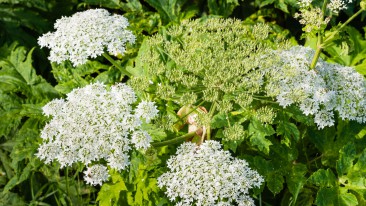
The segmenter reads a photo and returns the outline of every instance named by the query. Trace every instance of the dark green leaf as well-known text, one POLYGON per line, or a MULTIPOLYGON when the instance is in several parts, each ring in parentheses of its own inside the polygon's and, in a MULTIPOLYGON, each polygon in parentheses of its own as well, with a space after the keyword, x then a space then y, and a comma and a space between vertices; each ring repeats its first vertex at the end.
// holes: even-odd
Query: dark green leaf
POLYGON ((311 175, 308 180, 313 184, 314 184, 320 187, 332 187, 336 186, 337 179, 336 178, 333 172, 328 168, 327 170, 321 169, 318 170, 311 175))
POLYGON ((248 127, 250 138, 250 142, 253 146, 257 146, 261 151, 267 154, 269 154, 269 146, 273 145, 272 144, 272 142, 264 137, 268 136, 273 135, 275 132, 271 125, 266 124, 262 124, 262 123, 256 120, 252 120, 249 125, 249 129, 248 127))
POLYGON ((330 188, 326 188, 322 187, 324 188, 320 188, 317 194, 315 204, 319 206, 333 206, 338 205, 337 202, 338 196, 337 189, 334 187, 330 188))
POLYGON ((345 174, 350 170, 353 165, 353 162, 355 158, 356 154, 356 150, 355 145, 351 142, 350 142, 341 149, 340 152, 339 160, 337 161, 337 165, 336 165, 338 176, 341 176, 345 174))
POLYGON ((289 173, 286 177, 286 181, 288 185, 288 188, 293 197, 292 204, 295 204, 297 201, 298 197, 301 192, 302 191, 307 179, 306 180, 305 174, 307 173, 307 169, 306 165, 300 164, 295 164, 291 169, 289 173))
POLYGON ((283 137, 289 139, 293 139, 297 142, 300 138, 300 132, 296 126, 296 125, 290 122, 286 121, 279 123, 277 127, 277 134, 285 136, 283 137))
POLYGON ((218 113, 220 114, 217 114, 212 117, 211 124, 211 128, 213 129, 226 127, 228 126, 228 122, 227 115, 222 113, 218 113))

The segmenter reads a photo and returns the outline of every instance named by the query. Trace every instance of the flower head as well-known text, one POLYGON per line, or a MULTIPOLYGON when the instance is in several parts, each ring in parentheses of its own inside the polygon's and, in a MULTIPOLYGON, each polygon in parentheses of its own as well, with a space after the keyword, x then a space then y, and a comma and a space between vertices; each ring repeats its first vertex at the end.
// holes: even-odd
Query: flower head
POLYGON ((352 3, 352 0, 346 0, 348 1, 340 0, 329 0, 331 1, 327 4, 327 8, 332 12, 336 14, 337 14, 342 10, 348 9, 347 8, 347 3, 352 3))
POLYGON ((95 58, 103 54, 105 49, 110 53, 116 56, 125 52, 125 46, 127 42, 134 43, 135 37, 126 27, 129 25, 127 19, 119 15, 111 15, 106 9, 93 9, 76 13, 70 17, 63 17, 57 20, 54 26, 56 30, 55 32, 49 32, 38 38, 38 44, 42 47, 47 47, 51 49, 49 59, 50 61, 60 63, 66 60, 70 60, 73 64, 75 66, 85 63, 88 58, 95 58))
POLYGON ((175 201, 178 197, 180 200, 177 205, 231 205, 234 201, 239 205, 254 205, 252 200, 248 195, 249 189, 255 187, 259 187, 264 180, 257 172, 249 168, 246 161, 232 157, 228 151, 222 150, 220 142, 209 140, 198 146, 196 144, 189 142, 184 143, 177 149, 176 156, 171 157, 167 162, 168 167, 170 170, 158 178, 158 187, 166 187, 166 193, 170 200, 175 201))
POLYGON ((151 119, 156 117, 158 113, 157 107, 155 106, 154 102, 149 102, 143 101, 141 102, 140 102, 135 111, 135 113, 137 116, 142 118, 146 120, 147 124, 148 123, 152 120, 151 119))
MULTIPOLYGON (((151 138, 148 133, 141 129, 142 122, 134 110, 133 105, 137 100, 133 91, 129 86, 121 83, 113 86, 108 90, 105 85, 99 83, 94 83, 82 88, 74 89, 71 93, 67 94, 66 100, 53 100, 43 107, 45 115, 50 115, 52 118, 45 126, 41 133, 41 137, 43 141, 38 150, 37 156, 41 159, 48 163, 54 160, 58 161, 61 165, 61 167, 71 165, 76 162, 80 162, 87 165, 103 158, 112 169, 121 170, 129 165, 129 152, 134 144, 137 149, 141 148, 146 149, 150 146, 151 138)), ((145 103, 154 107, 154 103, 150 102, 145 103)), ((149 118, 154 118, 154 115, 150 115, 149 118)))
POLYGON ((326 62, 320 58, 314 70, 309 70, 309 66, 314 53, 312 49, 300 46, 295 46, 288 50, 278 51, 274 51, 270 59, 279 59, 273 62, 270 67, 261 70, 267 76, 268 82, 265 87, 268 96, 275 96, 278 102, 281 106, 286 107, 293 104, 299 106, 305 115, 314 115, 314 122, 321 128, 334 125, 334 112, 338 112, 339 116, 343 119, 355 120, 360 123, 366 122, 366 84, 363 76, 358 73, 352 68, 326 62))
POLYGON ((100 185, 109 178, 107 167, 98 164, 90 167, 89 166, 85 172, 84 170, 84 179, 88 184, 95 185, 99 184, 100 185))

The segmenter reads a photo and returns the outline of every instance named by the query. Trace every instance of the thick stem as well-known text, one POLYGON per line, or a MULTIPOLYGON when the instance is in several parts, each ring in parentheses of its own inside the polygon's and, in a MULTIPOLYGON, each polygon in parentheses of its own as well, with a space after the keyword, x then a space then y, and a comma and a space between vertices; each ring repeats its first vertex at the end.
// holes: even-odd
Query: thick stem
POLYGON ((159 147, 173 144, 179 143, 192 137, 196 135, 196 131, 195 131, 188 133, 184 135, 177 137, 173 139, 161 142, 153 143, 150 144, 155 147, 159 147))
POLYGON ((124 68, 119 65, 109 54, 105 53, 102 54, 102 55, 117 68, 124 74, 128 76, 129 77, 130 77, 133 75, 129 72, 124 68))
MULTIPOLYGON (((346 24, 347 25, 360 14, 365 10, 361 8, 359 11, 358 11, 353 15, 337 29, 330 34, 332 35, 330 35, 323 40, 322 35, 321 33, 318 33, 317 49, 313 58, 310 66, 310 70, 314 69, 319 58, 322 50, 326 47, 332 42, 335 35, 345 28, 346 24)), ((323 9, 324 11, 324 7, 323 5, 323 9)))
MULTIPOLYGON (((216 105, 217 106, 215 102, 211 105, 211 107, 209 112, 209 116, 211 120, 216 109, 216 105)), ((207 133, 207 135, 206 139, 209 140, 211 139, 211 129, 210 125, 207 125, 205 129, 206 129, 207 133)))
POLYGON ((317 48, 316 50, 310 66, 310 70, 313 70, 314 69, 319 58, 322 50, 323 49, 322 46, 322 38, 321 34, 319 34, 317 44, 317 48))

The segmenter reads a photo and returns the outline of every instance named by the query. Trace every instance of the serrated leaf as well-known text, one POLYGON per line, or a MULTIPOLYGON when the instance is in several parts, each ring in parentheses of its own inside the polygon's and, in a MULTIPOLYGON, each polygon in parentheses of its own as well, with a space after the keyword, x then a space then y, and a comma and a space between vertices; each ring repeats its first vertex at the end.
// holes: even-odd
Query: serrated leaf
POLYGON ((339 205, 342 206, 359 206, 358 201, 355 195, 353 194, 348 192, 348 189, 342 188, 340 188, 339 201, 339 205))
POLYGON ((147 132, 152 137, 153 141, 162 141, 166 139, 167 135, 163 129, 162 128, 158 128, 156 125, 152 124, 148 124, 144 123, 143 125, 142 123, 141 129, 147 132))
POLYGON ((27 97, 28 103, 35 103, 47 101, 47 99, 52 99, 58 96, 58 94, 56 90, 40 76, 36 75, 36 71, 33 67, 32 62, 32 55, 33 49, 27 53, 26 47, 19 46, 15 43, 8 47, 6 45, 0 49, 2 50, 6 49, 11 50, 7 56, 0 58, 0 85, 3 84, 7 86, 3 87, 0 87, 3 92, 20 92, 27 97))
POLYGON ((254 162, 255 167, 261 175, 263 175, 268 188, 273 194, 277 194, 282 191, 283 187, 284 179, 282 173, 283 171, 277 167, 275 165, 272 161, 268 161, 262 158, 262 157, 258 156, 254 157, 254 162))
POLYGON ((109 175, 111 175, 112 183, 104 183, 101 188, 98 194, 97 201, 98 201, 100 206, 108 206, 117 205, 118 201, 120 197, 120 192, 123 191, 127 191, 127 188, 125 184, 123 179, 119 173, 115 171, 114 171, 109 175))
POLYGON ((339 187, 324 188, 324 187, 319 189, 316 199, 315 204, 321 206, 337 205, 338 206, 354 206, 358 205, 358 202, 356 196, 351 193, 347 192, 347 189, 337 188, 339 187))
POLYGON ((327 170, 321 169, 318 170, 311 175, 308 180, 313 184, 314 184, 320 187, 332 187, 336 186, 337 179, 333 172, 328 168, 327 170))
POLYGON ((283 188, 284 179, 282 175, 276 174, 271 174, 266 177, 266 180, 267 186, 269 189, 273 194, 277 194, 281 192, 283 188))
POLYGON ((122 74, 121 74, 120 70, 119 70, 115 68, 112 68, 107 71, 102 72, 96 77, 95 77, 94 81, 97 82, 101 82, 105 84, 115 84, 113 83, 118 82, 121 77, 122 74))
POLYGON ((228 126, 228 122, 227 115, 222 113, 218 113, 220 114, 217 114, 212 117, 211 124, 211 128, 214 129, 226 127, 228 126))
POLYGON ((289 139, 293 139, 297 142, 300 138, 300 132, 295 124, 287 121, 283 121, 277 125, 277 134, 285 136, 283 137, 289 139))
POLYGON ((156 9, 161 16, 163 22, 165 23, 174 22, 178 22, 182 20, 183 19, 188 19, 193 17, 197 11, 197 7, 193 4, 187 5, 187 7, 182 12, 182 8, 187 2, 187 0, 146 0, 147 3, 151 6, 156 9))
POLYGON ((334 187, 329 188, 323 187, 321 188, 320 188, 317 194, 315 204, 319 206, 325 206, 338 205, 337 202, 338 196, 337 189, 334 187))
POLYGON ((208 0, 207 3, 209 10, 210 14, 213 15, 218 15, 223 17, 227 17, 231 15, 234 10, 239 4, 238 0, 226 0, 220 1, 212 0, 208 0))
POLYGON ((257 146, 259 149, 261 151, 267 154, 269 154, 269 146, 273 145, 272 144, 272 142, 270 140, 266 139, 266 136, 269 136, 274 134, 275 132, 271 125, 266 124, 262 124, 262 123, 256 120, 252 120, 250 123, 248 128, 250 137, 250 142, 253 146, 257 146))
POLYGON ((349 172, 350 169, 352 168, 354 159, 355 159, 356 154, 356 150, 355 146, 353 142, 350 142, 341 149, 339 155, 339 159, 337 162, 336 168, 337 170, 338 176, 341 176, 349 172))
POLYGON ((20 76, 22 81, 23 81, 28 85, 33 85, 37 83, 41 80, 36 74, 36 71, 33 69, 32 64, 33 60, 32 59, 32 55, 34 48, 27 53, 26 49, 23 47, 15 47, 11 52, 6 61, 5 59, 4 59, 0 61, 0 67, 4 69, 11 68, 15 70, 20 76))

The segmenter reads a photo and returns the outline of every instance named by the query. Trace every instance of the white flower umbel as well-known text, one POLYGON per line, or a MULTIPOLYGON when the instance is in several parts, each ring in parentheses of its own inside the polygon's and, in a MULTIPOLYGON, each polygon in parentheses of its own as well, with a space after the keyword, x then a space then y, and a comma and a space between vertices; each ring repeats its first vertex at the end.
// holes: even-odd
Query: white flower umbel
MULTIPOLYGON (((95 83, 82 88, 74 89, 71 93, 67 94, 66 100, 55 99, 43 107, 44 115, 53 117, 45 126, 41 133, 41 137, 43 141, 38 150, 37 156, 41 159, 48 163, 54 160, 58 161, 62 167, 71 165, 76 162, 80 162, 87 165, 99 160, 103 158, 112 169, 121 170, 129 165, 129 156, 128 152, 132 149, 132 145, 138 149, 146 149, 150 146, 151 138, 149 134, 141 129, 141 125, 143 121, 133 108, 137 100, 134 92, 128 85, 121 83, 113 86, 109 89, 104 85, 100 83, 95 83)), ((144 118, 152 119, 157 115, 157 111, 153 113, 145 114, 144 118)), ((143 102, 142 104, 148 104, 155 107, 153 102, 143 102)))
POLYGON ((51 49, 49 59, 50 61, 60 63, 66 60, 70 60, 73 64, 75 66, 83 64, 90 58, 95 58, 101 55, 106 50, 111 54, 115 56, 125 54, 125 46, 127 42, 134 43, 135 41, 135 37, 132 32, 126 29, 129 24, 127 19, 120 15, 111 15, 106 9, 93 9, 76 13, 70 17, 63 17, 57 20, 54 26, 56 30, 55 32, 49 32, 38 38, 38 44, 42 47, 47 47, 51 49))
POLYGON ((340 0, 329 0, 331 1, 327 4, 327 8, 332 12, 336 14, 337 14, 342 10, 343 10, 347 9, 347 5, 348 3, 352 3, 352 0, 346 0, 348 1, 340 0))
POLYGON ((257 172, 249 168, 246 161, 232 157, 228 151, 222 150, 220 142, 209 140, 198 146, 196 144, 189 142, 184 143, 177 149, 176 156, 172 156, 167 162, 169 170, 158 178, 158 186, 161 188, 166 187, 166 194, 171 201, 178 201, 176 205, 195 205, 199 206, 224 205, 231 205, 235 202, 239 205, 254 205, 253 201, 248 195, 249 189, 255 187, 259 187, 264 180, 257 172))
POLYGON ((89 166, 85 172, 84 170, 84 179, 87 183, 95 186, 96 184, 102 185, 104 181, 108 180, 109 176, 108 172, 107 167, 98 164, 90 167, 89 166))
POLYGON ((279 58, 268 68, 263 70, 268 80, 265 88, 267 95, 276 97, 277 101, 281 106, 286 107, 293 104, 299 106, 305 115, 314 115, 314 121, 320 129, 325 127, 334 125, 334 111, 336 111, 342 119, 355 120, 360 123, 366 122, 366 84, 363 76, 356 72, 353 68, 326 62, 320 58, 315 68, 310 71, 309 66, 314 55, 314 51, 310 48, 299 46, 295 46, 288 50, 280 51, 274 51, 270 59, 274 59, 279 58))
POLYGON ((137 107, 135 111, 135 113, 137 116, 142 118, 146 120, 147 124, 148 123, 151 121, 151 117, 155 117, 158 113, 158 112, 157 108, 153 102, 150 102, 142 101, 137 107))
POLYGON ((313 0, 300 0, 297 2, 300 7, 301 8, 305 8, 310 7, 311 4, 313 0))

